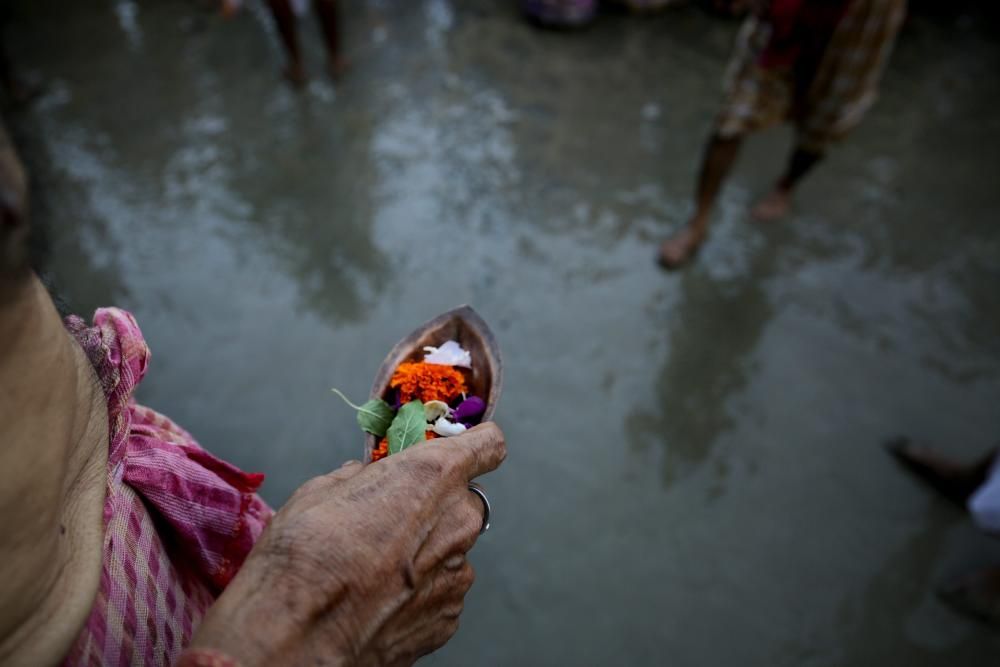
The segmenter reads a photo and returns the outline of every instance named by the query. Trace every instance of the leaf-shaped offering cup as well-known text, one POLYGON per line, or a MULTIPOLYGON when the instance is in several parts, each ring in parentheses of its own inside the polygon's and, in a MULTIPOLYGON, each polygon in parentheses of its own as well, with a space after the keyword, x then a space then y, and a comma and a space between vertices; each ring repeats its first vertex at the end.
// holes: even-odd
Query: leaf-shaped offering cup
MULTIPOLYGON (((486 422, 492 418, 502 390, 502 362, 499 348, 488 324, 467 304, 442 314, 419 327, 397 343, 388 354, 377 372, 370 394, 370 398, 382 398, 391 404, 389 381, 400 363, 423 361, 426 346, 438 347, 448 340, 456 341, 471 354, 472 368, 465 371, 469 395, 477 396, 485 400, 486 408, 481 420, 486 422)), ((374 435, 366 434, 363 461, 370 463, 373 449, 379 444, 374 435)))

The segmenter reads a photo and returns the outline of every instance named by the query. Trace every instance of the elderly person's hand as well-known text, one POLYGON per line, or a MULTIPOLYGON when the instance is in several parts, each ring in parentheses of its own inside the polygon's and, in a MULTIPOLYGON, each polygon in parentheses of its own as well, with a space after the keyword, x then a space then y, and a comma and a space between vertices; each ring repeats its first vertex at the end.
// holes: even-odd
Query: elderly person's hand
POLYGON ((465 556, 477 539, 483 520, 483 502, 467 488, 469 480, 496 469, 505 458, 505 445, 501 429, 488 422, 459 436, 427 442, 366 467, 355 461, 303 485, 276 515, 234 580, 209 611, 192 642, 193 647, 219 650, 244 666, 287 664, 407 664, 445 644, 456 631, 465 596, 475 577, 465 556))

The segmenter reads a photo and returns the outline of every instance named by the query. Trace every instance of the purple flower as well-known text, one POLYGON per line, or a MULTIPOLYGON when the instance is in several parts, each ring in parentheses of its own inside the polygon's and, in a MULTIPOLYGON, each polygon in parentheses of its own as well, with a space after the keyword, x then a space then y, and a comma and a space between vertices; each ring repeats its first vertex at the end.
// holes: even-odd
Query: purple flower
POLYGON ((480 416, 485 412, 486 406, 485 402, 481 398, 474 396, 470 396, 463 401, 454 409, 452 417, 453 421, 464 423, 468 426, 473 424, 478 423, 480 416))
POLYGON ((386 401, 394 411, 398 411, 402 404, 400 398, 400 392, 396 389, 391 389, 386 401))

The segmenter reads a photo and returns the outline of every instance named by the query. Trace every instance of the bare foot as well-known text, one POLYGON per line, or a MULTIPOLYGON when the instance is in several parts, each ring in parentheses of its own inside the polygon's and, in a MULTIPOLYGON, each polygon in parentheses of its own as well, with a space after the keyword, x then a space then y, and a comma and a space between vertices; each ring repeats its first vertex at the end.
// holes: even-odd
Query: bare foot
POLYGON ((904 466, 935 489, 964 508, 969 497, 985 480, 991 457, 974 465, 967 465, 948 460, 928 448, 915 445, 906 437, 899 437, 886 443, 887 450, 904 466))
POLYGON ((336 56, 328 60, 327 68, 330 77, 335 81, 341 81, 349 68, 349 60, 343 56, 336 56))
POLYGON ((285 77, 295 88, 301 88, 308 82, 308 77, 305 72, 304 67, 300 64, 290 63, 286 68, 284 72, 285 77))
POLYGON ((661 266, 669 270, 677 269, 687 262, 696 254, 706 235, 704 229, 692 224, 688 224, 683 228, 661 244, 658 254, 658 261, 661 266))
POLYGON ((938 594, 942 600, 960 612, 986 622, 996 627, 1000 627, 1000 567, 992 567, 976 571, 946 585, 939 589, 938 594))
POLYGON ((779 220, 787 215, 791 207, 791 192, 780 188, 776 188, 768 194, 754 205, 751 210, 751 214, 754 219, 761 222, 769 222, 779 220))

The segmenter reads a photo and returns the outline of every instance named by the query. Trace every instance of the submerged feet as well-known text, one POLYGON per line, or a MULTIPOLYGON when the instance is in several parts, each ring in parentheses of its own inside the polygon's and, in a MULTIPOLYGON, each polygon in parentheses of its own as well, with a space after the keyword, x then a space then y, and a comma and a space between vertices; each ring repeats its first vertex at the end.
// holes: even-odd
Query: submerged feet
MULTIPOLYGON (((308 76, 303 65, 300 63, 290 62, 286 67, 284 74, 285 78, 296 88, 302 88, 308 81, 308 76)), ((349 62, 347 58, 342 56, 338 56, 328 60, 327 65, 327 73, 334 82, 339 82, 344 76, 349 68, 349 62)))
POLYGON ((294 87, 299 88, 303 87, 308 81, 308 77, 302 64, 294 62, 290 62, 286 67, 284 74, 285 77, 294 87))
POLYGON ((769 222, 779 220, 787 216, 791 208, 791 191, 780 187, 776 187, 755 204, 751 210, 751 216, 756 220, 760 222, 769 222))
POLYGON ((349 67, 349 61, 344 55, 332 55, 328 58, 327 69, 329 75, 333 81, 338 82, 342 80, 349 67))
POLYGON ((705 239, 706 235, 705 226, 692 222, 687 225, 661 244, 658 253, 658 261, 660 265, 669 270, 677 269, 692 259, 705 239))
MULTIPOLYGON (((690 261, 697 252, 707 235, 708 217, 697 215, 683 228, 662 243, 659 248, 658 263, 665 268, 671 270, 679 268, 690 261)), ((791 191, 778 185, 767 195, 755 204, 751 210, 752 217, 759 221, 775 221, 787 216, 791 208, 791 191)))

